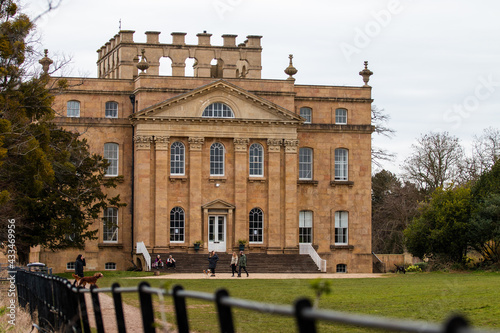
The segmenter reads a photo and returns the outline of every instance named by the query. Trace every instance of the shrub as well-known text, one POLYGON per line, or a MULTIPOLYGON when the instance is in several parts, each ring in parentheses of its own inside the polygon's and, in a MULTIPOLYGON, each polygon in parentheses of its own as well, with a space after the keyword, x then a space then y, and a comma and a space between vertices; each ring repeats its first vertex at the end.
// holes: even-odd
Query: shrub
POLYGON ((408 272, 422 272, 422 270, 419 266, 415 265, 411 265, 406 268, 407 273, 408 272))

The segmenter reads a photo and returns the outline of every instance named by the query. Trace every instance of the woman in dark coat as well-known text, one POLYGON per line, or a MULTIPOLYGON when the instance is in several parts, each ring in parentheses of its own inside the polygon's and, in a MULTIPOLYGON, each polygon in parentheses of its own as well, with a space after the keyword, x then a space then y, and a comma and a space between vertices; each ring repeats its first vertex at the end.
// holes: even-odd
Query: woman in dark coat
POLYGON ((208 258, 209 264, 209 268, 212 277, 215 277, 215 271, 217 262, 219 258, 215 251, 212 251, 208 258))
POLYGON ((84 256, 81 254, 79 254, 76 259, 75 264, 75 274, 80 277, 84 277, 83 267, 87 265, 86 264, 84 256))

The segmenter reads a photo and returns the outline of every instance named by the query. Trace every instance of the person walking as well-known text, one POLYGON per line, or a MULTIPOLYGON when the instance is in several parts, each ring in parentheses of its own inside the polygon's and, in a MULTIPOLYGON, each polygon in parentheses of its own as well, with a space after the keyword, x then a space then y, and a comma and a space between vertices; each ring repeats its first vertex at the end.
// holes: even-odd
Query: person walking
POLYGON ((239 266, 238 278, 239 277, 241 277, 241 273, 242 269, 246 272, 248 278, 249 275, 248 272, 246 268, 247 264, 247 258, 243 251, 240 251, 239 266))
POLYGON ((211 277, 215 277, 215 271, 218 259, 219 259, 218 255, 214 252, 216 251, 212 251, 208 258, 209 263, 209 267, 208 267, 211 273, 211 277))
MULTIPOLYGON (((79 254, 76 259, 75 262, 75 275, 76 275, 81 278, 85 277, 84 276, 84 268, 82 267, 86 266, 86 262, 84 256, 81 254, 79 254)), ((76 278, 73 284, 74 285, 76 285, 76 280, 77 282, 76 278)))
POLYGON ((236 272, 236 267, 238 263, 238 257, 236 253, 237 252, 233 252, 231 260, 231 264, 230 264, 232 271, 232 277, 234 277, 236 272))

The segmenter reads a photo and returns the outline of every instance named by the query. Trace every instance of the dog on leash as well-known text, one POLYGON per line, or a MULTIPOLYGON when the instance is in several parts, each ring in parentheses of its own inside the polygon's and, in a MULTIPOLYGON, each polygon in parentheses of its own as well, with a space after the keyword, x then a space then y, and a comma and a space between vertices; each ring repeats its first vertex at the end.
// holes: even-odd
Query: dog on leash
POLYGON ((404 275, 406 272, 405 267, 403 266, 399 266, 395 264, 394 265, 396 266, 396 270, 395 273, 402 272, 404 275))
POLYGON ((206 269, 208 270, 203 270, 203 272, 206 278, 208 278, 210 273, 210 269, 206 269))
POLYGON ((74 274, 72 274, 76 281, 76 285, 81 287, 85 288, 88 283, 91 287, 93 285, 97 288, 98 288, 97 283, 96 285, 98 279, 104 276, 103 275, 102 273, 95 273, 94 276, 82 277, 80 277, 74 274))

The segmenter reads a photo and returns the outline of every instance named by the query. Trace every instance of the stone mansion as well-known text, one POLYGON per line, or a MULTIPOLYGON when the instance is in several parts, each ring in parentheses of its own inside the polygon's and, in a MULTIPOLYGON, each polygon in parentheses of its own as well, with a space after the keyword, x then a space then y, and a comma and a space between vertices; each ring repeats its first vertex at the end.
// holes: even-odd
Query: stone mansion
POLYGON ((371 87, 367 84, 371 73, 366 64, 360 73, 365 85, 355 86, 296 85, 292 56, 284 55, 284 79, 261 79, 261 36, 250 35, 240 44, 236 44, 237 35, 223 35, 223 46, 211 45, 211 33, 199 33, 197 45, 185 44, 185 33, 171 33, 171 44, 160 43, 159 32, 146 32, 146 42, 134 42, 134 31, 122 30, 97 51, 98 78, 66 77, 69 88, 57 94, 53 107, 57 115, 55 122, 66 129, 80 132, 88 141, 91 151, 102 155, 111 162, 106 175, 110 177, 123 176, 124 181, 107 192, 112 196, 119 194, 126 207, 108 207, 92 225, 99 230, 97 240, 87 242, 84 250, 73 249, 55 252, 38 247, 33 249, 31 256, 60 272, 70 270, 78 253, 85 253, 88 270, 125 270, 131 266, 138 242, 143 242, 152 256, 158 253, 195 253, 195 242, 200 241, 203 253, 211 250, 230 253, 238 249, 239 240, 245 240, 248 253, 285 254, 299 252, 299 244, 308 242, 327 263, 327 272, 372 273, 371 234, 371 87), (171 75, 160 75, 160 61, 167 57, 171 62, 171 75), (193 59, 193 75, 186 76, 186 60, 193 59))

